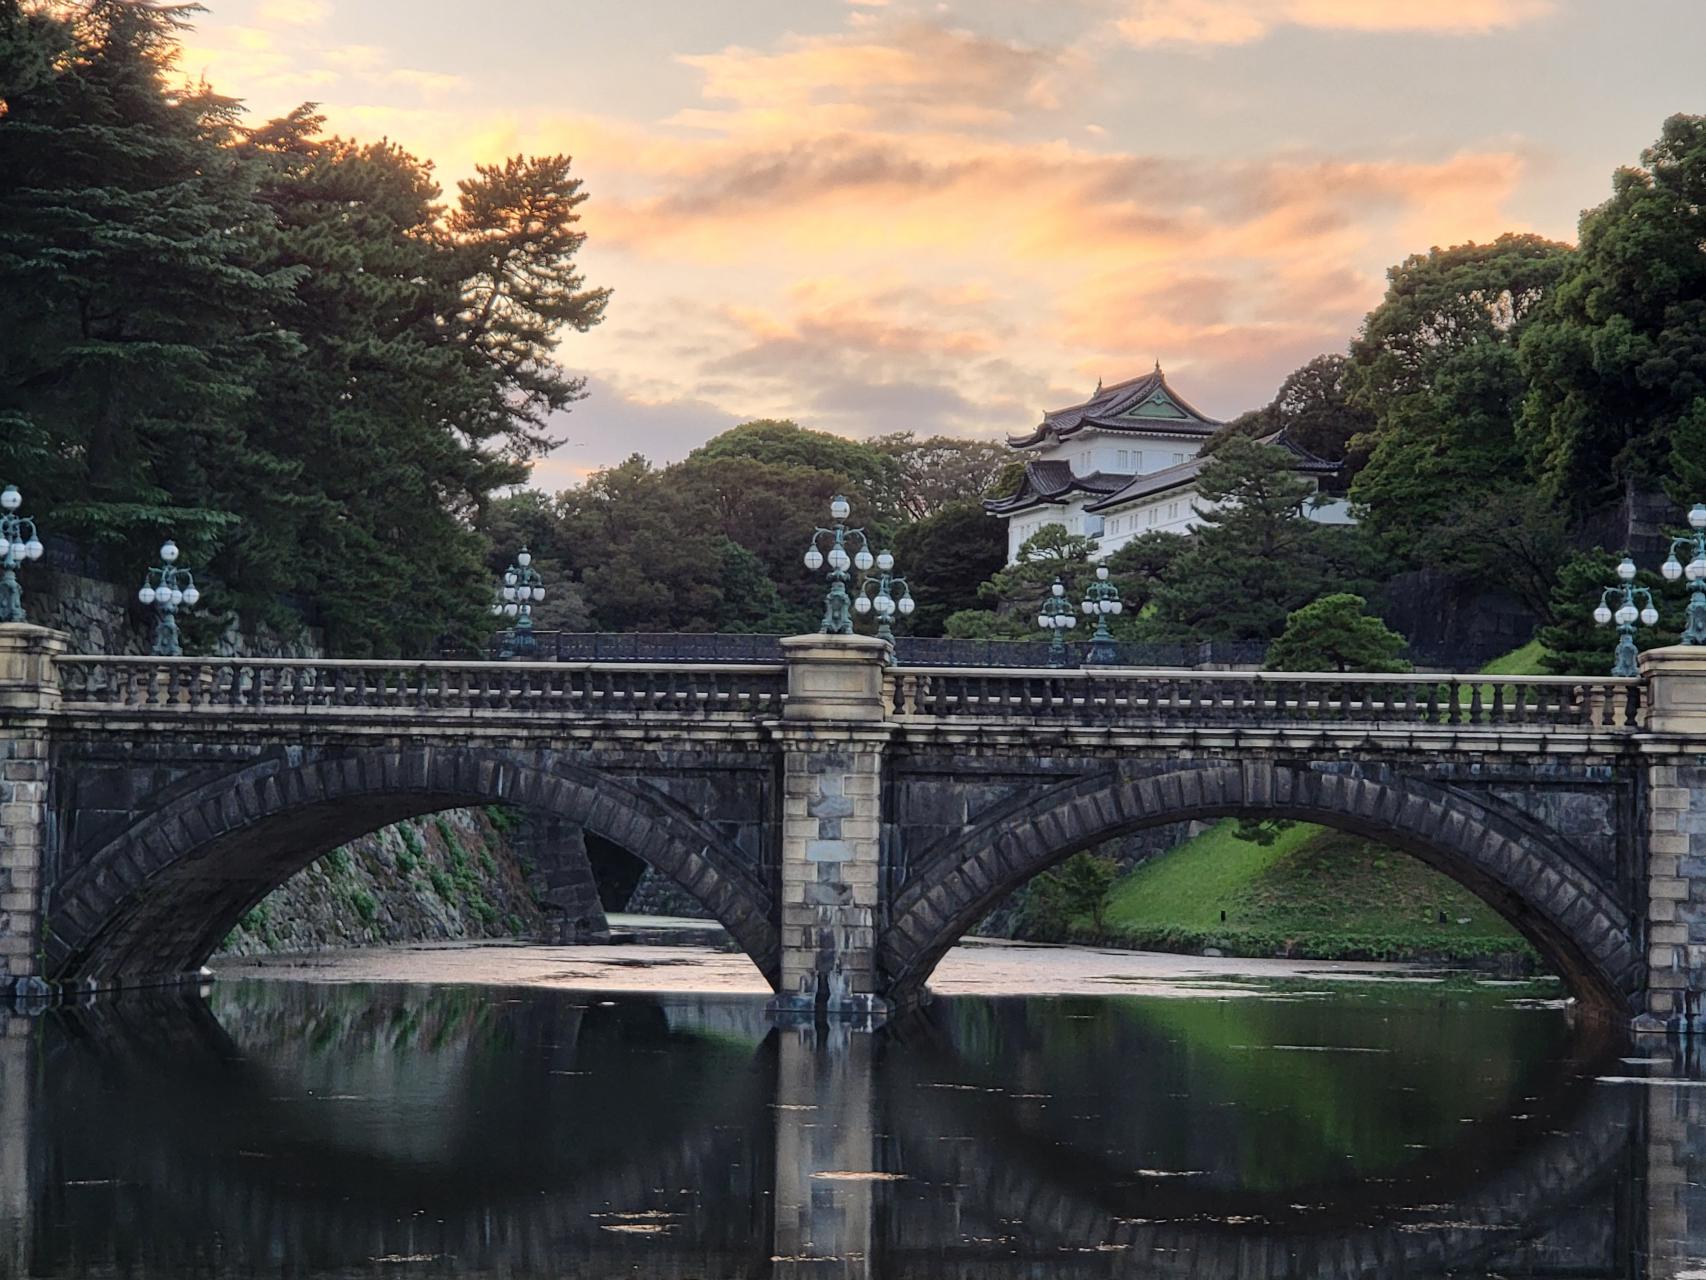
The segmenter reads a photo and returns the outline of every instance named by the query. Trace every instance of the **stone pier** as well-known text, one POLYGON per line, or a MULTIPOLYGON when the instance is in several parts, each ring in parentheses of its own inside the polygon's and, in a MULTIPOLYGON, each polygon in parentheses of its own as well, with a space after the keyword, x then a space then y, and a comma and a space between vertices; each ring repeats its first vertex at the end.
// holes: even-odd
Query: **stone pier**
POLYGON ((783 1015, 882 1018, 889 1009, 877 990, 876 959, 883 749, 893 729, 885 723, 883 665, 889 646, 873 637, 851 636, 799 636, 782 641, 788 662, 788 702, 776 731, 782 753, 781 883, 780 887, 781 977, 772 1008, 783 1015))
POLYGON ((1706 731, 1706 648, 1677 646, 1641 654, 1642 674, 1649 681, 1648 738, 1642 745, 1649 759, 1646 847, 1646 1011, 1636 1020, 1637 1029, 1706 1032, 1706 755, 1699 750, 1706 731))
POLYGON ((15 624, 0 628, 0 712, 6 727, 0 738, 0 967, 17 996, 47 994, 40 936, 44 888, 44 853, 48 847, 49 821, 48 791, 51 716, 60 708, 60 695, 53 657, 65 651, 64 635, 38 626, 15 624))

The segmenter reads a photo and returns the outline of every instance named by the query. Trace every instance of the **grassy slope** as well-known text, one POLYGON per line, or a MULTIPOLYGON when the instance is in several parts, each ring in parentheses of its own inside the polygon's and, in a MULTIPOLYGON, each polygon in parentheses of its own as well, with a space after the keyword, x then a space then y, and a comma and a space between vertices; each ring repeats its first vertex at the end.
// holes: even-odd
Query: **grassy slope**
MULTIPOLYGON (((1211 946, 1232 954, 1290 954, 1324 958, 1438 956, 1467 959, 1506 954, 1530 955, 1528 945, 1499 916, 1466 890, 1411 857, 1359 837, 1303 823, 1288 827, 1267 847, 1237 839, 1236 824, 1228 820, 1117 881, 1106 903, 1106 933, 1129 945, 1191 952, 1211 946)), ((1533 641, 1484 665, 1481 673, 1497 676, 1542 674, 1540 642, 1533 641)), ((1088 932, 1088 919, 1077 922, 1077 932, 1088 932)))
POLYGON ((1481 667, 1482 674, 1511 676, 1547 674, 1539 662, 1545 650, 1537 639, 1493 660, 1481 667))
POLYGON ((1159 949, 1196 951, 1211 946, 1232 954, 1288 954, 1327 958, 1396 958, 1433 954, 1458 960, 1527 952, 1527 944, 1498 916, 1467 891, 1407 855, 1354 836, 1305 824, 1292 825, 1267 848, 1236 838, 1236 824, 1227 821, 1138 868, 1113 886, 1105 912, 1106 933, 1128 944, 1159 949))

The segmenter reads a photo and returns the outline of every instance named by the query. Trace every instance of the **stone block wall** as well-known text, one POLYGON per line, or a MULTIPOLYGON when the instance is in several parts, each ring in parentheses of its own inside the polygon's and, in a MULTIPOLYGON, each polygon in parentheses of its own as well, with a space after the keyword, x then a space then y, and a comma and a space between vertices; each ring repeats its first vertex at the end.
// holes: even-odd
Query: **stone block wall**
POLYGON ((20 733, 0 740, 0 980, 0 986, 28 993, 25 985, 39 978, 38 906, 42 889, 41 860, 45 843, 46 796, 49 765, 46 739, 42 734, 20 733))
POLYGON ((534 811, 521 811, 519 823, 509 833, 509 847, 542 913, 545 941, 568 943, 609 940, 609 928, 590 861, 583 828, 566 818, 534 811))
MULTIPOLYGON (((136 585, 123 585, 68 571, 29 571, 29 579, 23 582, 25 607, 29 620, 68 635, 71 653, 144 654, 152 651, 154 612, 134 603, 134 593, 142 578, 139 568, 136 585)), ((296 636, 277 634, 264 627, 241 632, 233 618, 208 651, 215 656, 315 657, 324 655, 323 636, 309 627, 296 636)), ((204 600, 204 607, 217 607, 217 600, 204 600)))
POLYGON ((1648 981, 1647 1006, 1650 1016, 1677 1030, 1706 1030, 1706 765, 1676 762, 1651 766, 1649 773, 1648 822, 1648 981))
POLYGON ((850 1013, 875 1007, 875 922, 878 900, 882 748, 888 732, 852 726, 788 729, 784 759, 782 883, 781 887, 782 973, 779 1003, 803 1012, 820 1008, 850 1013))

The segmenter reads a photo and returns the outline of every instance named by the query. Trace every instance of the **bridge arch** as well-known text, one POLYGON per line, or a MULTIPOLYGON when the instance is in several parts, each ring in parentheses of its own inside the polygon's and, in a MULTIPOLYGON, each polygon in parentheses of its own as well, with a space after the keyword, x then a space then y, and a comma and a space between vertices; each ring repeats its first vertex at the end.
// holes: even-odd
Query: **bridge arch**
POLYGON ((47 975, 52 980, 92 980, 98 987, 179 975, 199 969, 245 911, 297 871, 348 840, 407 817, 463 805, 506 803, 560 815, 631 851, 682 887, 716 917, 773 986, 779 971, 779 936, 773 920, 772 894, 745 853, 691 810, 645 782, 622 779, 539 752, 495 748, 423 746, 403 749, 378 747, 310 756, 295 749, 180 789, 168 788, 121 832, 94 851, 62 884, 47 907, 44 945, 47 975))
POLYGON ((1593 1010, 1626 1016, 1642 983, 1639 952, 1631 937, 1629 909, 1606 891, 1562 842, 1526 815, 1445 784, 1386 768, 1341 771, 1266 759, 1121 766, 1064 783, 1043 793, 1002 805, 924 851, 895 899, 876 957, 885 988, 901 1007, 916 1001, 940 959, 1001 897, 1073 854, 1139 829, 1197 819, 1284 818, 1312 822, 1371 837, 1408 853, 1467 887, 1498 911, 1556 965, 1573 993, 1593 1010))

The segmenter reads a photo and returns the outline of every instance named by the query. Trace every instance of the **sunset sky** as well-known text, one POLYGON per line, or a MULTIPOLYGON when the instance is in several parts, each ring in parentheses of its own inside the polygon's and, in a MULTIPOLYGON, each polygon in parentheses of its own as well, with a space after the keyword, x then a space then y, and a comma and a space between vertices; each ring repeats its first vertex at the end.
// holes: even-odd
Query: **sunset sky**
POLYGON ((1606 197, 1613 168, 1634 161, 1669 113, 1706 111, 1706 0, 982 0, 953 3, 865 0, 209 0, 182 63, 263 117, 317 100, 338 133, 392 139, 435 162, 444 185, 510 153, 568 151, 585 186, 586 278, 615 290, 604 324, 563 342, 564 364, 589 376, 591 393, 563 422, 562 445, 538 466, 535 482, 556 489, 635 450, 668 462, 734 421, 769 415, 855 436, 903 429, 999 437, 1159 359, 1180 391, 1221 417, 1266 402, 1285 373, 1320 351, 1341 350, 1382 290, 1385 269, 1408 253, 1519 229, 1572 240, 1579 210, 1606 197))

